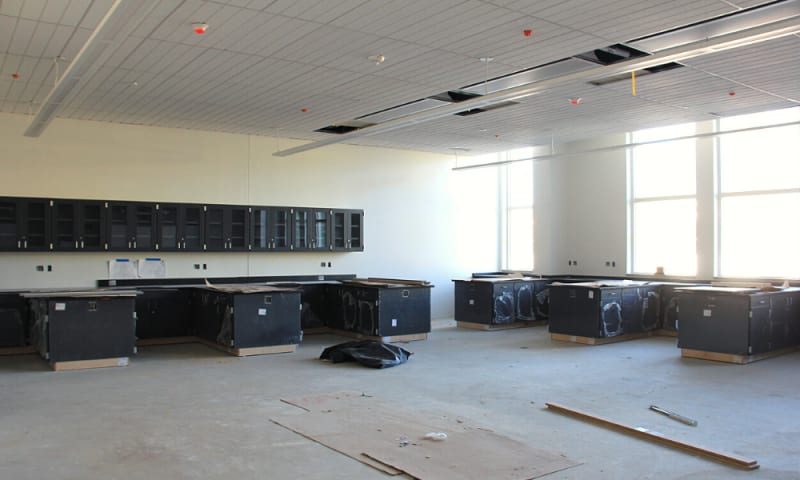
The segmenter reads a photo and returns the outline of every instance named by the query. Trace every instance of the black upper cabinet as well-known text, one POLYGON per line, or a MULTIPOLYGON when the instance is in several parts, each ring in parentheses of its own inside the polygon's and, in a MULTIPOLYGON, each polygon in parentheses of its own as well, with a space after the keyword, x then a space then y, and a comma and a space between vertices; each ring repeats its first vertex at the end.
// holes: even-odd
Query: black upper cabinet
POLYGON ((105 203, 101 201, 79 200, 58 200, 51 201, 52 232, 52 249, 60 251, 102 251, 106 249, 106 232, 104 228, 106 211, 105 203))
POLYGON ((107 233, 109 250, 122 251, 122 250, 151 251, 156 250, 156 211, 155 204, 134 202, 108 202, 107 213, 107 233))
POLYGON ((249 244, 250 251, 287 251, 291 249, 292 209, 285 207, 273 207, 263 206, 263 207, 250 207, 249 244))
POLYGON ((25 250, 30 251, 43 251, 51 249, 50 235, 51 229, 51 216, 50 201, 45 199, 5 198, 0 201, 0 250, 7 251, 25 250))
POLYGON ((251 206, 186 204, 160 204, 145 202, 0 197, 0 251, 214 251, 363 251, 363 211, 271 206, 251 206))
POLYGON ((304 251, 327 250, 331 250, 330 233, 330 211, 326 209, 297 208, 292 211, 293 217, 293 230, 292 249, 304 251))
POLYGON ((363 238, 363 210, 331 210, 331 249, 335 251, 360 251, 364 249, 363 238))
POLYGON ((158 204, 157 209, 157 238, 156 249, 163 251, 203 251, 203 235, 204 211, 202 205, 180 204, 158 204))
POLYGON ((205 237, 204 236, 205 250, 210 251, 247 251, 250 245, 248 231, 249 224, 250 208, 245 206, 215 205, 205 205, 204 225, 205 237))

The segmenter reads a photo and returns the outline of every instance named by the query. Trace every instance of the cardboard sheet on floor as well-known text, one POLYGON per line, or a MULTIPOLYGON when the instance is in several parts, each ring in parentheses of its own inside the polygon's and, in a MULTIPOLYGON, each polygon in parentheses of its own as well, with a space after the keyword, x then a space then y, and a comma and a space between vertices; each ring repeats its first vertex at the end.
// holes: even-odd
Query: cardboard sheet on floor
POLYGON ((394 468, 420 480, 478 479, 515 480, 532 479, 573 466, 578 464, 563 456, 531 447, 521 442, 485 429, 474 427, 467 420, 450 418, 444 415, 426 417, 380 399, 355 393, 343 393, 283 400, 307 411, 294 415, 284 415, 270 418, 276 423, 371 466, 381 465, 394 468), (444 441, 427 440, 423 437, 430 432, 442 432, 448 434, 444 441))

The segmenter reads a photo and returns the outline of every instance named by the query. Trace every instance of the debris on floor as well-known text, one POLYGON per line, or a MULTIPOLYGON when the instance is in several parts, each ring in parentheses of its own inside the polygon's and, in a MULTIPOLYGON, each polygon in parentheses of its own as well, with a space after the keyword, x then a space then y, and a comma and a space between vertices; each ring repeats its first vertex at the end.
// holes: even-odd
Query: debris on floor
POLYGON ((369 340, 364 341, 351 341, 335 345, 324 349, 319 358, 323 360, 329 360, 333 363, 337 363, 349 361, 355 361, 365 366, 379 369, 392 367, 405 363, 413 353, 408 351, 401 347, 395 345, 369 340))

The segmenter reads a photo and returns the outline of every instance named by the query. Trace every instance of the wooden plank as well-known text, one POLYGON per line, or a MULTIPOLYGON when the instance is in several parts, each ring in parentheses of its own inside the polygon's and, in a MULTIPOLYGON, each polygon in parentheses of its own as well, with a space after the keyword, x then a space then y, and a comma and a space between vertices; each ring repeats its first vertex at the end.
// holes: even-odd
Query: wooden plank
POLYGON ((386 343, 405 343, 415 341, 427 340, 428 333, 421 333, 390 336, 372 336, 350 331, 335 329, 330 329, 328 332, 336 335, 362 340, 371 340, 386 343))
POLYGON ((314 406, 305 413, 272 416, 270 420, 315 441, 363 462, 368 456, 377 464, 388 465, 407 473, 414 478, 429 480, 511 480, 532 479, 574 466, 578 463, 555 452, 548 452, 483 428, 471 426, 466 419, 452 419, 443 414, 425 415, 418 411, 409 411, 398 405, 368 396, 324 398, 317 404, 310 398, 302 399, 301 403, 314 406), (428 432, 446 432, 446 441, 434 441, 423 439, 428 432))
POLYGON ((641 332, 635 333, 625 334, 613 337, 602 337, 596 338, 562 334, 558 333, 551 333, 551 340, 556 341, 560 341, 576 343, 588 345, 601 345, 626 341, 649 337, 653 335, 653 332, 641 332))
POLYGON ((633 427, 584 412, 553 403, 546 403, 548 409, 618 431, 632 436, 701 456, 728 465, 747 470, 759 469, 758 461, 733 454, 707 448, 667 437, 663 434, 639 427, 633 427))
POLYGON ((195 343, 200 342, 198 338, 194 336, 179 336, 175 337, 164 337, 144 339, 137 339, 136 346, 146 346, 167 345, 176 344, 195 343))
POLYGON ((748 364, 757 361, 797 351, 799 347, 790 347, 754 355, 744 355, 705 351, 690 349, 681 349, 681 357, 715 361, 736 364, 748 364))
POLYGON ((458 328, 463 328, 486 331, 490 331, 514 329, 546 325, 548 321, 542 320, 537 321, 529 321, 500 324, 485 324, 481 323, 457 321, 456 324, 458 328))
POLYGON ((296 352, 297 344, 278 345, 257 347, 239 348, 235 348, 227 347, 223 345, 203 339, 198 338, 199 342, 209 347, 237 357, 260 355, 270 354, 289 353, 296 352))
POLYGON ((303 328, 303 334, 305 335, 326 334, 331 333, 336 331, 328 327, 323 326, 321 327, 303 328))
POLYGON ((663 328, 654 331, 654 334, 658 336, 678 337, 678 331, 674 330, 664 329, 663 328))
POLYGON ((20 347, 0 347, 0 356, 9 355, 14 355, 33 354, 37 352, 34 346, 24 346, 20 347))
POLYGON ((127 366, 129 363, 129 357, 120 357, 116 358, 110 358, 86 360, 55 362, 50 363, 51 368, 56 371, 62 371, 86 369, 127 366))
POLYGON ((399 284, 413 286, 432 287, 429 281, 421 280, 416 280, 402 279, 388 278, 368 277, 367 281, 373 282, 377 282, 393 284, 399 284))
POLYGON ((281 421, 280 419, 270 418, 270 421, 299 435, 307 439, 315 442, 341 454, 345 455, 369 466, 391 476, 396 476, 402 474, 403 472, 391 466, 362 455, 357 452, 358 447, 354 447, 346 442, 340 441, 325 441, 325 439, 319 439, 312 435, 298 428, 281 421))
POLYGON ((295 352, 297 348, 297 344, 288 344, 284 345, 281 345, 245 348, 233 349, 231 354, 238 356, 249 356, 270 354, 289 353, 295 352))

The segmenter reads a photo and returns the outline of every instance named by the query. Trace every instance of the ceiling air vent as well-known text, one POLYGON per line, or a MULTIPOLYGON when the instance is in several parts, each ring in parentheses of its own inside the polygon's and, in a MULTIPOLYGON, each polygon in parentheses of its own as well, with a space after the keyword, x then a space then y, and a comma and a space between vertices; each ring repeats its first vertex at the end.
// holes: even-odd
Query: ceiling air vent
POLYGON ((592 51, 579 54, 575 57, 596 63, 602 65, 611 65, 621 61, 650 55, 646 52, 623 44, 616 44, 607 47, 596 49, 592 51))
MULTIPOLYGON (((650 56, 652 54, 624 44, 616 44, 610 46, 583 53, 575 56, 575 57, 602 65, 611 65, 626 60, 650 56)), ((684 67, 682 64, 675 62, 668 62, 668 63, 657 65, 636 71, 637 76, 643 76, 684 67)), ((600 86, 620 81, 630 79, 629 72, 605 77, 588 82, 593 85, 600 86)))
POLYGON ((456 103, 482 96, 481 94, 459 90, 452 90, 429 97, 428 98, 447 102, 456 103))
POLYGON ((461 116, 469 116, 485 112, 518 104, 520 102, 508 101, 493 104, 460 112, 455 113, 454 115, 461 116))
POLYGON ((344 122, 339 123, 320 128, 314 131, 318 132, 334 134, 345 134, 366 127, 376 125, 373 123, 354 120, 349 120, 344 122))

